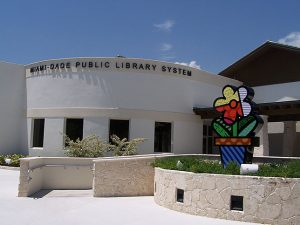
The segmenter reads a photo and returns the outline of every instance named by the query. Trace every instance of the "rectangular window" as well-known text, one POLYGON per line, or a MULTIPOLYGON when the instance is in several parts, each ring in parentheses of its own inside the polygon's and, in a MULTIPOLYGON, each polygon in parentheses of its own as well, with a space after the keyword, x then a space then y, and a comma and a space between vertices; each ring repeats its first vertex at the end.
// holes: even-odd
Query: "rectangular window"
POLYGON ((120 139, 127 138, 125 139, 129 140, 129 120, 116 120, 112 119, 110 120, 109 133, 109 142, 111 142, 111 136, 114 135, 118 136, 120 139))
POLYGON ((214 138, 214 134, 212 128, 210 124, 210 121, 206 121, 206 124, 203 125, 203 153, 206 154, 216 154, 217 151, 218 153, 218 148, 214 146, 214 142, 213 144, 214 138))
POLYGON ((44 131, 44 119, 34 119, 33 122, 33 132, 32 147, 43 147, 44 131))
POLYGON ((154 147, 154 151, 157 152, 171 152, 171 130, 172 124, 168 122, 155 122, 155 130, 154 147))
POLYGON ((75 141, 79 138, 81 141, 83 137, 83 119, 66 119, 66 134, 71 140, 75 141))
POLYGON ((230 209, 231 210, 243 211, 243 196, 231 196, 231 200, 230 209))
POLYGON ((184 190, 182 189, 176 189, 176 201, 182 203, 184 202, 184 190))

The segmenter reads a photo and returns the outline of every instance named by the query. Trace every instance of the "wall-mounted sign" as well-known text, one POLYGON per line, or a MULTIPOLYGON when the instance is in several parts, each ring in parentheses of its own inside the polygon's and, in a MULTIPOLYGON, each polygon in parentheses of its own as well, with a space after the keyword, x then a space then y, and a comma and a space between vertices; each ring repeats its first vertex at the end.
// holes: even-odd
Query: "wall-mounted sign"
POLYGON ((173 66, 167 65, 157 64, 153 63, 135 62, 131 60, 129 61, 121 60, 123 61, 111 61, 101 60, 89 61, 83 60, 85 61, 66 61, 51 63, 41 63, 37 65, 30 67, 29 71, 32 75, 41 73, 42 72, 66 71, 67 71, 73 68, 77 70, 102 70, 100 69, 107 70, 126 70, 143 71, 147 71, 167 73, 186 76, 192 76, 192 71, 181 67, 179 64, 178 66, 172 65, 173 66))
POLYGON ((214 102, 214 109, 222 114, 222 116, 215 118, 212 122, 212 128, 218 136, 214 140, 215 145, 220 147, 221 162, 225 168, 231 161, 239 165, 246 163, 252 163, 252 161, 254 146, 258 146, 259 140, 255 135, 261 127, 263 121, 260 116, 256 115, 255 108, 255 104, 252 100, 254 96, 254 92, 253 89, 245 86, 236 87, 228 85, 223 88, 223 97, 217 98, 214 102))

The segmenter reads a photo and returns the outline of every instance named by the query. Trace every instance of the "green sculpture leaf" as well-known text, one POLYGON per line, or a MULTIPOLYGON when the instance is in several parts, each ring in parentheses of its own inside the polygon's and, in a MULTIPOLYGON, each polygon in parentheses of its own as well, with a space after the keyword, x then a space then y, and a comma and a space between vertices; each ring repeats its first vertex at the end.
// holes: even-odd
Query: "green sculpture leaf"
POLYGON ((255 128, 257 124, 257 122, 255 118, 254 117, 254 121, 249 121, 251 122, 246 124, 246 126, 245 124, 241 130, 239 130, 238 136, 241 137, 245 137, 251 133, 255 128))
POLYGON ((213 124, 213 128, 218 135, 222 137, 229 137, 231 134, 231 127, 224 122, 220 119, 215 119, 217 120, 213 121, 212 126, 213 124))

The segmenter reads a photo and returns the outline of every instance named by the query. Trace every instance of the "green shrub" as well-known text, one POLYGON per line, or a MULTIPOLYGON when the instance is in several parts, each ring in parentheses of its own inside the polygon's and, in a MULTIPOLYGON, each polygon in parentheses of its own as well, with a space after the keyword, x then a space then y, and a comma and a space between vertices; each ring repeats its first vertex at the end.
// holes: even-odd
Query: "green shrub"
POLYGON ((270 164, 264 164, 259 166, 259 169, 257 175, 260 176, 280 177, 296 177, 300 178, 300 160, 296 160, 283 164, 274 164, 276 163, 270 164))
POLYGON ((84 157, 91 158, 102 157, 104 153, 108 151, 110 145, 106 143, 97 136, 95 135, 91 135, 86 137, 81 140, 77 139, 76 141, 71 140, 68 136, 65 135, 65 139, 66 145, 65 149, 66 151, 66 155, 70 157, 84 157))
POLYGON ((66 155, 70 157, 86 157, 90 158, 103 157, 106 152, 112 152, 114 156, 121 156, 132 155, 136 154, 137 150, 137 145, 146 140, 142 138, 137 138, 129 141, 125 138, 121 140, 118 136, 114 135, 112 137, 112 144, 108 144, 95 135, 91 135, 82 139, 82 140, 78 139, 75 141, 71 140, 67 135, 63 135, 65 136, 66 148, 65 146, 66 155))
MULTIPOLYGON (((165 169, 186 171, 190 172, 199 173, 228 174, 229 175, 240 175, 240 167, 236 164, 232 162, 225 169, 219 161, 212 160, 208 160, 201 158, 201 156, 178 156, 172 157, 158 158, 151 164, 155 167, 159 167, 165 169), (177 169, 177 163, 179 161, 183 164, 177 169)), ((253 175, 269 177, 289 177, 300 178, 300 160, 295 160, 297 161, 292 161, 288 163, 282 164, 265 164, 259 165, 259 171, 255 174, 248 174, 253 175)))
POLYGON ((0 165, 5 165, 5 156, 4 155, 0 155, 0 165))
POLYGON ((112 152, 114 156, 124 156, 133 155, 137 154, 137 145, 145 141, 145 139, 143 138, 139 138, 133 139, 129 141, 128 142, 126 138, 121 139, 117 136, 116 135, 112 135, 111 137, 112 143, 109 147, 109 151, 111 151, 112 152))
POLYGON ((9 158, 11 159, 11 163, 10 165, 15 167, 19 167, 20 165, 20 158, 22 158, 26 157, 26 156, 19 154, 12 154, 14 155, 10 155, 5 158, 9 158))
POLYGON ((20 165, 20 158, 24 158, 26 157, 25 155, 17 154, 11 154, 13 155, 9 155, 3 156, 5 155, 0 155, 0 165, 9 166, 15 167, 19 167, 20 165), (5 161, 6 157, 7 158, 11 159, 11 164, 7 165, 5 161))

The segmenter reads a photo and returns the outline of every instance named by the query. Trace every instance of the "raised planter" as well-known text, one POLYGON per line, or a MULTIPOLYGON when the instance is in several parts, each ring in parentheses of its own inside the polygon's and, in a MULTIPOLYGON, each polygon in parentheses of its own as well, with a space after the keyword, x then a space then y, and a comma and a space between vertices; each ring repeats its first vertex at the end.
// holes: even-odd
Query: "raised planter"
POLYGON ((245 176, 226 175, 214 174, 197 174, 189 172, 167 170, 159 168, 155 168, 154 198, 156 203, 160 205, 174 210, 196 215, 225 219, 260 223, 290 225, 300 224, 300 178, 279 178, 267 177, 245 176))

